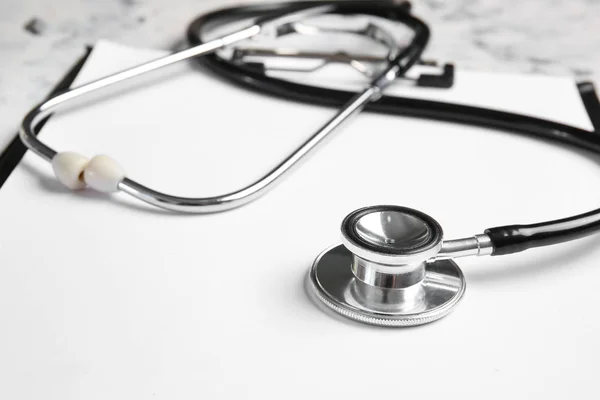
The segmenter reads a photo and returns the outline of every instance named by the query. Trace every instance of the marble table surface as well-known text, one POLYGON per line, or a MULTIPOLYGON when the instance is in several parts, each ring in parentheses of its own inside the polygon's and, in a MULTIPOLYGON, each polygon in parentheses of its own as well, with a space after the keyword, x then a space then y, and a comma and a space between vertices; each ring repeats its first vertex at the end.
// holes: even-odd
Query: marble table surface
MULTIPOLYGON (((83 52, 85 47, 102 38, 136 46, 172 49, 181 47, 186 26, 194 16, 210 9, 240 2, 229 0, 53 0, 1 0, 0 5, 0 147, 13 136, 24 113, 44 96, 83 52)), ((426 21, 432 28, 432 40, 426 52, 426 57, 453 61, 460 67, 493 71, 537 73, 572 76, 579 80, 591 80, 600 83, 600 0, 523 0, 516 2, 501 0, 414 0, 414 13, 426 21)))

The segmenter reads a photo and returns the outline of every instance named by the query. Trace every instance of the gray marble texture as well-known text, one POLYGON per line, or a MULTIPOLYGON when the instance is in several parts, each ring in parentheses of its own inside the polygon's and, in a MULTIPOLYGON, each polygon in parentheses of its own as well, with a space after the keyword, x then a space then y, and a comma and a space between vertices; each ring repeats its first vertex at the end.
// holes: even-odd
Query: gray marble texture
MULTIPOLYGON (((83 52, 85 46, 103 38, 131 45, 171 49, 181 46, 186 26, 195 15, 216 7, 240 3, 229 0, 0 0, 0 145, 14 135, 21 118, 28 108, 40 100, 83 52)), ((600 82, 600 0, 522 0, 518 1, 494 0, 414 0, 414 13, 426 21, 432 28, 432 41, 426 53, 426 57, 454 61, 458 66, 484 70, 510 72, 531 72, 556 75, 569 75, 581 80, 600 82)))

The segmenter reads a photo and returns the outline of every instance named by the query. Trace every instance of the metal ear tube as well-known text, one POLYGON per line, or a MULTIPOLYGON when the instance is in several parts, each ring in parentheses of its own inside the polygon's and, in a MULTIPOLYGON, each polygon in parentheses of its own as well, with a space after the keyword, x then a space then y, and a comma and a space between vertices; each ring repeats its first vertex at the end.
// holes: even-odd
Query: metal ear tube
POLYGON ((464 294, 466 283, 462 272, 452 258, 470 255, 490 255, 493 249, 491 242, 486 235, 477 235, 473 237, 443 242, 443 229, 433 218, 417 210, 396 206, 373 206, 354 211, 345 218, 341 225, 342 244, 327 249, 318 256, 310 270, 310 280, 316 297, 333 311, 352 319, 369 324, 387 326, 412 326, 432 322, 445 316, 458 304, 464 294))

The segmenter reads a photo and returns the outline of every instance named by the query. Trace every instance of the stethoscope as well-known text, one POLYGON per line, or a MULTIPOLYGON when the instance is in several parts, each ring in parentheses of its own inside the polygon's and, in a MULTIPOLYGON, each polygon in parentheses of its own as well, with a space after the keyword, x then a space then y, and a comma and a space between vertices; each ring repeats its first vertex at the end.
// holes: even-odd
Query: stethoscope
MULTIPOLYGON (((302 159, 316 148, 344 122, 364 109, 386 113, 430 118, 495 128, 550 139, 600 154, 600 140, 595 133, 553 122, 521 115, 454 104, 386 96, 383 90, 398 79, 406 79, 405 73, 418 62, 429 38, 429 29, 423 22, 411 15, 409 3, 390 1, 312 1, 229 8, 206 14, 193 22, 188 29, 190 48, 71 89, 54 96, 32 109, 23 120, 19 136, 27 148, 52 164, 57 179, 72 190, 87 187, 103 192, 123 192, 156 207, 183 213, 214 213, 237 208, 254 200, 270 189, 302 159), (178 197, 153 190, 127 177, 123 168, 112 158, 102 155, 89 159, 75 152, 57 152, 39 140, 34 132, 39 123, 51 114, 79 102, 90 93, 112 87, 124 81, 190 58, 195 59, 216 74, 243 86, 268 94, 320 105, 343 107, 334 116, 299 147, 259 180, 239 190, 219 196, 200 198, 178 197), (328 30, 305 22, 312 18, 330 14, 372 16, 376 20, 358 29, 343 28, 339 31, 366 37, 388 48, 386 56, 352 55, 342 53, 292 52, 244 46, 248 39, 260 37, 280 38, 289 35, 316 35, 328 30), (266 63, 252 60, 286 56, 321 59, 321 65, 331 62, 347 63, 370 79, 368 87, 358 93, 294 82, 272 76, 266 63), (413 32, 411 42, 404 46, 398 45, 384 25, 376 23, 377 18, 406 26, 413 32), (249 20, 246 27, 211 40, 204 39, 208 31, 223 24, 242 20, 249 20)), ((370 324, 390 326, 418 325, 434 321, 448 314, 461 299, 465 290, 465 278, 453 259, 461 256, 502 255, 576 239, 596 232, 600 227, 600 209, 566 218, 529 225, 513 225, 491 228, 469 238, 444 241, 442 228, 433 218, 416 210, 395 206, 374 206, 357 210, 346 217, 341 226, 342 244, 328 249, 319 255, 310 269, 310 281, 315 297, 332 310, 344 316, 370 324)), ((445 87, 452 85, 452 65, 446 65, 440 75, 422 75, 413 81, 415 85, 445 87)), ((591 86, 579 89, 595 95, 591 86)))

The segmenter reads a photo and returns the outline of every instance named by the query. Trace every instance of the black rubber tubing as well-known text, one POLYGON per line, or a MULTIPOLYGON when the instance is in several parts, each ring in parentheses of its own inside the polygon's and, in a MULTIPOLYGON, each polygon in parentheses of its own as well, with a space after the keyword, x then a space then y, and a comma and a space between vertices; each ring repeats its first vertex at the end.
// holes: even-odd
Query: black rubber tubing
MULTIPOLYGON (((600 103, 592 83, 586 82, 579 85, 579 90, 595 130, 590 131, 534 117, 477 107, 426 100, 387 96, 369 104, 364 110, 375 112, 451 122, 494 129, 541 138, 600 154, 600 137, 597 133, 600 119, 600 103)), ((519 252, 530 248, 555 244, 577 239, 600 231, 600 208, 567 218, 526 225, 510 225, 485 229, 494 246, 493 255, 503 255, 519 252)), ((199 63, 217 75, 243 87, 265 94, 307 103, 335 107, 342 106, 356 93, 304 85, 266 76, 260 69, 233 64, 215 54, 197 58, 199 63)), ((234 7, 215 11, 195 19, 188 27, 187 36, 191 45, 204 43, 203 35, 207 29, 232 19, 253 18, 272 12, 289 12, 290 3, 273 3, 253 6, 234 7)), ((416 19, 409 14, 410 6, 409 2, 379 1, 337 1, 336 12, 342 14, 370 14, 410 25, 416 19)), ((332 3, 328 2, 300 2, 315 5, 332 3)))

